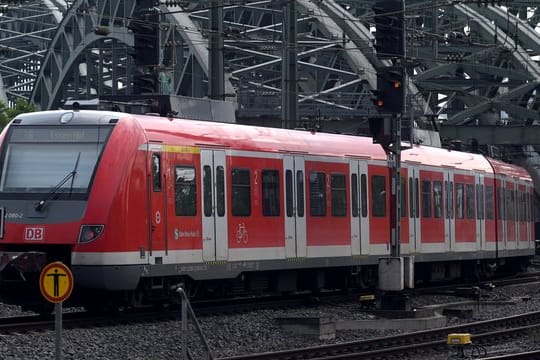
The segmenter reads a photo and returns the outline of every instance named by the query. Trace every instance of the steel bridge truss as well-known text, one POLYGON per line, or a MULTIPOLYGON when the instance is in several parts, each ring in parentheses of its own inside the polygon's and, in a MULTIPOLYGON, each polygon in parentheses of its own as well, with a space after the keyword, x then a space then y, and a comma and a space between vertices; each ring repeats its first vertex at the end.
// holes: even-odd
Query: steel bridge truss
MULTIPOLYGON (((536 29, 539 19, 539 11, 534 1, 511 1, 507 7, 477 5, 477 1, 424 1, 406 0, 407 55, 405 61, 409 73, 407 113, 421 127, 429 126, 435 116, 451 124, 492 123, 530 123, 538 121, 538 101, 540 38, 536 29)), ((81 0, 68 3, 49 0, 0 5, 0 74, 4 85, 0 96, 10 102, 20 97, 29 99, 44 109, 56 108, 69 98, 90 99, 102 95, 125 95, 131 93, 133 75, 136 71, 133 58, 133 35, 128 29, 137 0, 81 0)), ((206 98, 209 91, 209 8, 218 4, 223 10, 223 73, 225 98, 236 102, 238 121, 253 122, 280 118, 282 98, 282 59, 286 46, 283 42, 283 17, 286 1, 227 1, 202 1, 164 2, 158 6, 160 15, 160 69, 168 75, 161 89, 174 94, 206 98)), ((348 124, 345 130, 352 131, 354 122, 377 113, 370 99, 376 83, 376 68, 388 62, 378 59, 373 47, 373 2, 362 0, 332 0, 318 1, 296 0, 297 30, 296 45, 298 76, 298 112, 301 120, 348 124)))

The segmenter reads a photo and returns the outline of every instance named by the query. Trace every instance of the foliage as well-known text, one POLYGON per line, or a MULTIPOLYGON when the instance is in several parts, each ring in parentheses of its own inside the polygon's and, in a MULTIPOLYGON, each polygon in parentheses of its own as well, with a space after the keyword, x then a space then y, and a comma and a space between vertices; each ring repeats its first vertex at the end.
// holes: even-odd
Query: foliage
POLYGON ((23 99, 18 99, 14 108, 9 108, 4 102, 0 101, 0 130, 2 130, 13 118, 22 113, 37 111, 34 105, 23 99))

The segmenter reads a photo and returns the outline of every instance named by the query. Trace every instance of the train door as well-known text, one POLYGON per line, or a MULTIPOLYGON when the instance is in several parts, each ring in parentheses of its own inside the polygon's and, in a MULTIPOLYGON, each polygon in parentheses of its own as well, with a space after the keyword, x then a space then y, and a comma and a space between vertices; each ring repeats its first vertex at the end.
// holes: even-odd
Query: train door
POLYGON ((365 161, 351 160, 350 163, 351 189, 351 250, 353 255, 358 255, 362 253, 366 254, 368 253, 369 239, 368 206, 367 171, 367 164, 365 161))
POLYGON ((449 169, 444 169, 444 200, 445 204, 444 208, 445 228, 445 241, 448 245, 451 252, 455 247, 455 239, 456 241, 455 232, 454 205, 454 180, 453 171, 449 169))
POLYGON ((486 245, 485 228, 485 218, 484 214, 485 210, 484 191, 484 174, 475 174, 475 184, 476 206, 476 239, 477 249, 484 250, 486 245))
POLYGON ((506 214, 506 249, 517 249, 517 238, 516 234, 517 230, 516 225, 516 188, 513 180, 508 180, 508 178, 505 182, 505 192, 506 214))
POLYGON ((419 171, 417 167, 413 166, 408 166, 408 180, 409 202, 409 252, 412 253, 416 252, 421 237, 420 216, 420 205, 419 182, 419 171))
POLYGON ((529 248, 528 240, 529 236, 527 223, 528 193, 528 189, 524 183, 518 183, 517 190, 517 215, 518 237, 518 248, 529 248))
POLYGON ((166 250, 166 212, 166 190, 164 165, 165 161, 164 157, 165 153, 156 150, 151 152, 148 165, 151 176, 149 180, 148 191, 150 201, 149 212, 150 235, 149 248, 149 261, 159 262, 166 250))
POLYGON ((307 241, 306 228, 305 205, 305 161, 303 157, 286 155, 283 159, 285 194, 285 254, 286 258, 303 257, 307 257, 307 241))
POLYGON ((525 185, 523 194, 524 200, 524 214, 523 218, 524 234, 524 244, 526 248, 532 248, 531 243, 533 239, 531 230, 530 225, 530 204, 529 187, 525 185))
POLYGON ((497 242, 496 247, 500 250, 506 249, 507 243, 507 230, 506 215, 507 211, 506 208, 505 181, 501 178, 496 178, 496 203, 497 235, 497 242))
POLYGON ((226 203, 227 195, 225 179, 226 171, 226 162, 225 151, 201 149, 201 172, 202 170, 201 182, 203 211, 202 212, 202 235, 203 261, 225 260, 228 259, 228 245, 227 208, 226 203))

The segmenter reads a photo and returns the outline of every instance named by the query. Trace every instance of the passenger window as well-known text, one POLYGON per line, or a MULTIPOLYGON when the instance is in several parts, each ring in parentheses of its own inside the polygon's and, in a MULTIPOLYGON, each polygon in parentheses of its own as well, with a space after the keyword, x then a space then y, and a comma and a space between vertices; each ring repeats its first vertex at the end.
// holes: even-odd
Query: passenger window
POLYGON ((407 215, 407 200, 406 185, 406 181, 404 177, 401 177, 401 207, 400 211, 401 213, 401 217, 406 217, 407 215))
POLYGON ((466 209, 467 219, 474 219, 475 217, 475 202, 474 189, 474 185, 472 184, 466 184, 466 209))
POLYGON ((364 173, 361 176, 361 209, 362 217, 365 218, 367 217, 367 212, 368 208, 367 203, 367 177, 364 173))
POLYGON ((262 170, 262 194, 263 216, 280 216, 280 191, 279 170, 262 170))
POLYGON ((490 220, 494 219, 494 190, 493 186, 486 186, 485 189, 485 196, 486 208, 485 206, 486 214, 486 219, 490 219, 490 220))
POLYGON ((303 171, 299 170, 298 170, 296 174, 297 196, 297 216, 300 217, 304 217, 305 212, 304 205, 304 197, 305 199, 304 190, 304 178, 303 171))
POLYGON ((433 184, 433 214, 435 218, 442 218, 443 213, 442 196, 442 182, 440 181, 434 181, 433 184))
POLYGON ((464 184, 460 183, 456 183, 456 218, 459 219, 463 219, 464 217, 464 202, 465 198, 464 191, 464 184))
POLYGON ((430 218, 432 215, 431 184, 432 183, 428 180, 423 180, 422 183, 422 217, 425 218, 430 218))
POLYGON ((476 200, 477 208, 477 218, 480 219, 484 219, 484 200, 483 189, 483 185, 477 183, 476 188, 476 192, 477 202, 476 200))
POLYGON ((152 171, 153 187, 153 191, 156 192, 160 192, 161 190, 161 158, 160 154, 154 153, 152 155, 152 171))
POLYGON ((358 196, 358 178, 357 174, 351 174, 351 191, 352 205, 351 203, 352 209, 352 217, 356 218, 359 214, 358 209, 359 209, 358 196))
POLYGON ((194 167, 182 166, 175 166, 175 214, 178 216, 196 216, 196 201, 197 197, 196 192, 196 176, 194 167))
POLYGON ((326 177, 325 173, 321 172, 310 172, 310 216, 326 216, 326 177))
POLYGON ((212 182, 211 167, 206 164, 203 168, 203 206, 204 216, 208 217, 212 216, 212 182))
POLYGON ((419 180, 417 179, 415 179, 414 192, 415 190, 415 214, 416 218, 419 218, 420 216, 420 206, 419 185, 419 180))
POLYGON ((445 200, 446 202, 445 207, 446 211, 445 216, 448 220, 453 218, 454 207, 453 190, 453 182, 449 181, 445 181, 445 200))
POLYGON ((385 176, 373 175, 372 178, 372 213, 374 217, 386 217, 386 191, 385 176))
POLYGON ((414 195, 413 178, 409 178, 409 209, 410 217, 414 217, 415 212, 414 211, 414 195))
POLYGON ((337 216, 342 217, 346 216, 346 209, 347 205, 346 198, 346 178, 345 174, 331 174, 331 206, 332 216, 337 216))
POLYGON ((287 217, 292 217, 294 213, 293 212, 293 186, 292 171, 290 170, 286 170, 285 175, 285 184, 286 192, 285 190, 286 211, 287 217))
POLYGON ((232 192, 231 190, 231 200, 232 216, 251 216, 251 200, 250 177, 250 173, 249 169, 242 169, 236 168, 231 171, 232 192))
POLYGON ((497 208, 497 220, 501 220, 505 219, 505 213, 504 215, 505 209, 505 195, 504 190, 502 187, 498 187, 497 190, 498 195, 497 208))
POLYGON ((225 213, 225 182, 224 178, 225 174, 223 166, 218 166, 216 169, 216 203, 217 213, 218 217, 224 217, 225 213))
POLYGON ((512 207, 513 191, 511 190, 505 189, 505 208, 506 210, 505 215, 505 219, 508 220, 512 220, 512 211, 513 211, 512 207))

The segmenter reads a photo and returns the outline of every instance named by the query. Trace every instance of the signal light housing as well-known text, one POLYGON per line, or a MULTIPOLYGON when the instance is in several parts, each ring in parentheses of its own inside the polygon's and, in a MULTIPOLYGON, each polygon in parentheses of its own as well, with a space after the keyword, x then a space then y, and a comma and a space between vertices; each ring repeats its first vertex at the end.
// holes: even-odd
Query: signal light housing
POLYGON ((380 113, 395 114, 403 112, 404 100, 403 77, 403 68, 395 67, 386 67, 378 69, 377 76, 377 89, 374 93, 375 97, 372 101, 380 113))
POLYGON ((405 48, 404 45, 404 5, 402 0, 384 0, 376 2, 373 6, 372 9, 375 14, 374 19, 376 31, 375 34, 375 47, 379 58, 392 57, 403 57, 405 48))

